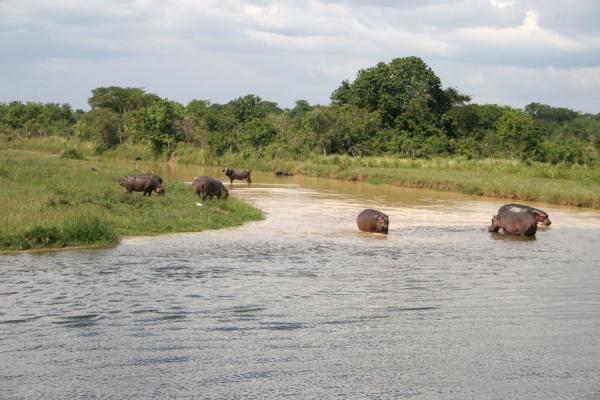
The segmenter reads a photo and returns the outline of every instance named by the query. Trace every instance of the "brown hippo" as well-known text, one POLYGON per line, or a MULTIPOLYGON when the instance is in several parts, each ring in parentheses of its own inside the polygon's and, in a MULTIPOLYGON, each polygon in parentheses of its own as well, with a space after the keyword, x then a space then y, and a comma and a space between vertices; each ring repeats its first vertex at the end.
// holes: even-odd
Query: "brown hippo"
POLYGON ((505 233, 514 235, 529 236, 535 236, 537 229, 537 220, 535 216, 529 212, 523 211, 518 212, 507 210, 503 210, 492 218, 491 224, 488 228, 488 232, 498 232, 501 227, 505 233))
POLYGON ((387 215, 379 211, 372 209, 365 209, 358 215, 357 219, 357 223, 358 227, 361 231, 382 233, 387 234, 389 225, 389 219, 387 215))
POLYGON ((145 195, 151 196, 152 191, 155 191, 160 194, 164 194, 164 187, 162 183, 162 179, 160 176, 153 174, 146 173, 140 174, 126 176, 121 180, 120 185, 124 187, 124 189, 127 193, 131 193, 133 191, 140 192, 144 192, 144 196, 145 195))
POLYGON ((249 170, 241 170, 228 168, 224 168, 222 171, 224 172, 226 176, 228 176, 230 180, 230 184, 232 184, 234 180, 246 180, 249 185, 251 182, 251 175, 250 177, 251 171, 249 170))
POLYGON ((275 172, 275 176, 281 177, 282 176, 293 176, 293 173, 286 171, 276 170, 275 172))
POLYGON ((524 205, 518 204, 506 204, 501 207, 498 211, 498 215, 505 211, 518 212, 523 212, 521 211, 527 212, 531 214, 536 218, 537 222, 542 224, 546 226, 550 226, 551 222, 548 215, 545 211, 524 205))
POLYGON ((212 198, 216 196, 219 200, 223 196, 226 200, 228 196, 228 191, 224 184, 220 181, 211 177, 207 176, 201 176, 199 177, 195 177, 192 183, 192 187, 197 194, 201 197, 203 202, 207 197, 212 198))

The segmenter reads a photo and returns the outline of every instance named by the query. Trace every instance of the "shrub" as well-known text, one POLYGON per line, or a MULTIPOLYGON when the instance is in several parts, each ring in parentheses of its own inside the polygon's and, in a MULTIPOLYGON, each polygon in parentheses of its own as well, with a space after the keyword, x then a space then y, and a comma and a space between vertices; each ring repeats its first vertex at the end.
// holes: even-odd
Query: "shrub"
POLYGON ((73 159, 84 159, 83 155, 78 149, 74 148, 67 148, 61 153, 60 158, 73 159))

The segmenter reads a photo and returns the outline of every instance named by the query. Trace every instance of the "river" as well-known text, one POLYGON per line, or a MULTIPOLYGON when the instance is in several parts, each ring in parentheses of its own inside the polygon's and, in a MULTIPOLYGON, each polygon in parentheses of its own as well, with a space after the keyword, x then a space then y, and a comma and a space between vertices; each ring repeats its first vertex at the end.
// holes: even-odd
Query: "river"
MULTIPOLYGON (((515 238, 486 232, 491 217, 504 200, 295 176, 283 178, 254 173, 252 186, 235 182, 230 194, 250 201, 265 211, 267 219, 234 229, 126 239, 114 248, 0 255, 0 399, 161 398, 254 399, 306 398, 443 399, 599 399, 600 391, 600 212, 536 204, 550 213, 552 227, 539 229, 536 240, 515 238), (390 215, 390 235, 359 233, 354 219, 366 207, 378 208, 390 215)), ((187 181, 201 173, 223 176, 215 170, 184 166, 164 168, 163 176, 187 181)))

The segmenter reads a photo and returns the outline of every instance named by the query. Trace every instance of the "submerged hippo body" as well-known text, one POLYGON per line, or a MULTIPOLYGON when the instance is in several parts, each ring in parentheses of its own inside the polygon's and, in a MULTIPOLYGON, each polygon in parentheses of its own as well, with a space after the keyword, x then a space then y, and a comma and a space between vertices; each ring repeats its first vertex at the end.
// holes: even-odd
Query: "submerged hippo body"
POLYGON ((222 196, 225 200, 228 196, 228 191, 224 184, 220 181, 211 177, 207 176, 201 176, 199 177, 195 177, 192 183, 192 187, 197 194, 201 197, 203 202, 207 197, 210 198, 217 197, 219 200, 222 196))
POLYGON ((286 171, 277 170, 276 172, 275 170, 275 176, 293 176, 293 173, 286 171))
POLYGON ((551 222, 548 215, 545 211, 535 208, 524 205, 518 204, 506 204, 501 207, 498 211, 498 215, 499 215, 505 212, 525 212, 529 213, 534 216, 537 222, 542 224, 546 226, 550 226, 551 222))
POLYGON ((230 179, 230 184, 232 184, 234 180, 246 180, 249 185, 251 182, 251 172, 252 171, 243 169, 241 170, 228 168, 224 168, 226 169, 223 169, 223 173, 230 179))
POLYGON ((121 181, 121 185, 127 193, 136 192, 142 192, 146 195, 151 196, 152 191, 155 191, 160 194, 164 194, 164 187, 162 183, 162 178, 157 175, 148 173, 139 174, 131 175, 124 177, 121 181))
POLYGON ((498 232, 501 227, 505 233, 513 235, 530 236, 535 236, 537 229, 537 218, 532 214, 525 211, 518 211, 504 210, 493 217, 491 224, 488 229, 489 232, 498 232))
POLYGON ((379 211, 372 209, 365 209, 358 215, 357 219, 357 223, 359 230, 367 232, 372 232, 388 234, 389 220, 387 215, 379 211))

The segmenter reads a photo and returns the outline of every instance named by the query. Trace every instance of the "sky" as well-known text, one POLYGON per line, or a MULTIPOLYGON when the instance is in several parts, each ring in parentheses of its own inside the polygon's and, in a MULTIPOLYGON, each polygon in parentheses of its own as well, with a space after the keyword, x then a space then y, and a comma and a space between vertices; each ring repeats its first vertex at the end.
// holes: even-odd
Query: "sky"
POLYGON ((142 87, 148 92, 186 104, 193 99, 203 99, 222 104, 245 94, 254 94, 285 107, 293 107, 295 100, 304 99, 313 104, 329 104, 331 94, 344 79, 353 80, 359 70, 400 57, 420 56, 441 79, 444 87, 452 87, 472 96, 473 102, 501 104, 521 108, 533 101, 595 114, 600 112, 600 0, 313 0, 251 1, 229 0, 0 0, 0 102, 27 101, 66 103, 85 110, 92 89, 103 86, 142 87))

